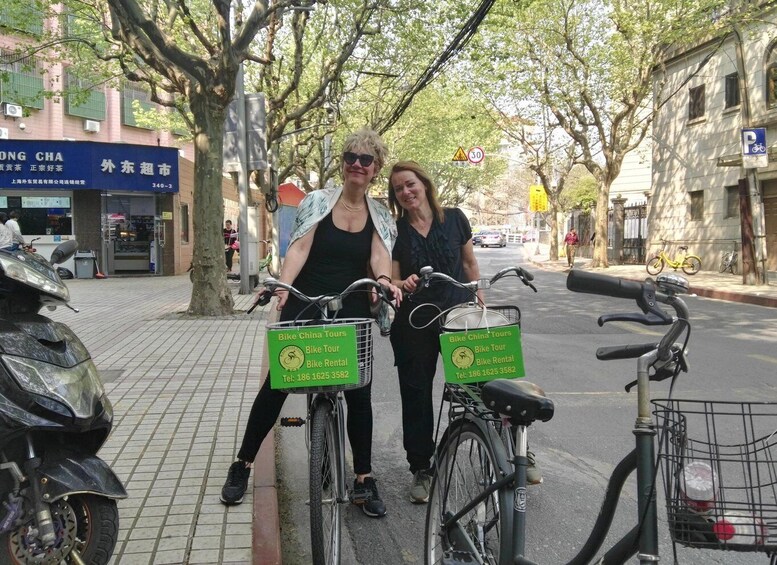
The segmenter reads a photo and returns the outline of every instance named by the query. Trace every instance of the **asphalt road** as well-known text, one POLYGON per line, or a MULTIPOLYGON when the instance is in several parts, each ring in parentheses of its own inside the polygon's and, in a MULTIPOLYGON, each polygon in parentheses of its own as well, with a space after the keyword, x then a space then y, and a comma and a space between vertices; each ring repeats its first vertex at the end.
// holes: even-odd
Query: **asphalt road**
MULTIPOLYGON (((534 426, 529 439, 545 478, 544 484, 529 490, 527 557, 543 564, 566 563, 584 540, 597 513, 606 480, 614 464, 633 447, 632 428, 636 412, 636 394, 625 394, 623 386, 635 378, 636 364, 632 361, 598 362, 593 354, 598 346, 657 341, 661 330, 617 322, 599 328, 596 320, 602 313, 637 312, 633 302, 567 292, 564 273, 535 270, 536 294, 512 278, 488 292, 488 303, 519 305, 522 311, 522 346, 528 380, 540 384, 557 405, 554 420, 534 426)), ((777 365, 777 309, 688 297, 692 323, 690 373, 681 377, 675 386, 674 398, 777 401, 774 376, 777 365)), ((373 390, 375 420, 373 466, 389 515, 379 520, 368 518, 356 507, 345 508, 344 564, 423 564, 423 533, 426 507, 411 504, 407 494, 411 478, 402 449, 399 395, 389 340, 376 337, 373 390)), ((285 565, 309 564, 307 497, 307 458, 302 429, 283 428, 278 435, 278 476, 281 483, 282 530, 285 565)), ((522 245, 511 244, 505 249, 476 249, 482 275, 489 275, 508 265, 518 264, 532 270, 522 245)), ((678 550, 681 563, 765 563, 764 555, 678 550)), ((610 539, 616 539, 633 525, 636 502, 635 487, 632 482, 626 486, 610 539)), ((671 562, 671 549, 663 514, 659 514, 663 561, 671 562)), ((302 396, 289 399, 283 413, 303 415, 304 403, 302 396)), ((668 382, 653 385, 653 398, 668 397, 668 382)), ((437 398, 442 394, 442 369, 438 369, 437 398)))

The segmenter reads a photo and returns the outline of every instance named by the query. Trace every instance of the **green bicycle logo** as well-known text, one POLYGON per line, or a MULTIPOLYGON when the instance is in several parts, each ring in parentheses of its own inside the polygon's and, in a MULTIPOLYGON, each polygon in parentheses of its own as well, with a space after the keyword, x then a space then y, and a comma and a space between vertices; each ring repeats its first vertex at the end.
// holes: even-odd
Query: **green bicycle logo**
POLYGON ((294 371, 303 366, 305 357, 303 350, 299 347, 295 345, 289 345, 282 349, 279 355, 279 362, 283 368, 290 371, 294 371))
POLYGON ((468 369, 474 362, 475 357, 473 351, 469 347, 461 346, 454 349, 451 355, 451 361, 458 369, 468 369))

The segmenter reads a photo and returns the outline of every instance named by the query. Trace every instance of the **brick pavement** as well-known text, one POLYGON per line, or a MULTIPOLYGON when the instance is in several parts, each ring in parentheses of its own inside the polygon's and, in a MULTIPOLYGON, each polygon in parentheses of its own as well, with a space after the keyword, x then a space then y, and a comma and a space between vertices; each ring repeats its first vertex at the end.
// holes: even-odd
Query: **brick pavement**
MULTIPOLYGON (((217 500, 229 465, 234 459, 244 424, 259 386, 258 378, 264 345, 265 314, 260 311, 248 316, 243 313, 215 319, 196 319, 185 315, 192 287, 187 276, 92 279, 68 281, 73 306, 82 310, 77 314, 62 307, 48 316, 68 324, 87 346, 106 382, 106 391, 114 407, 114 430, 99 455, 110 464, 126 486, 130 498, 119 502, 120 522, 119 540, 111 563, 124 565, 171 564, 248 564, 252 562, 252 489, 241 506, 227 508, 217 500)), ((238 296, 235 283, 236 310, 245 310, 252 296, 238 296)))

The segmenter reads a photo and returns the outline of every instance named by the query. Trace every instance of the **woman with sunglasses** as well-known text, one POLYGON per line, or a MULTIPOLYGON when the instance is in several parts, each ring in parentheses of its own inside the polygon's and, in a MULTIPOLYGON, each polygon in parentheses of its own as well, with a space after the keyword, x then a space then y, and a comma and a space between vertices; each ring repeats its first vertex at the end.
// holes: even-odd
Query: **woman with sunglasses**
MULTIPOLYGON (((412 503, 428 502, 432 471, 430 467, 434 449, 434 414, 432 389, 440 347, 439 339, 440 327, 433 319, 440 311, 471 300, 470 292, 448 285, 438 285, 405 299, 395 317, 390 334, 399 380, 402 408, 403 444, 413 478, 409 494, 412 503), (410 325, 409 313, 421 304, 434 304, 437 308, 421 308, 413 313, 412 320, 417 329, 410 325)), ((417 289, 420 268, 431 265, 435 271, 444 273, 461 282, 473 281, 480 277, 478 264, 475 256, 470 222, 458 208, 444 208, 440 206, 435 185, 428 173, 415 161, 400 161, 392 167, 389 177, 389 207, 397 219, 398 237, 393 249, 392 280, 396 285, 411 293, 417 289)), ((483 300, 482 291, 478 290, 478 299, 483 300)))
MULTIPOLYGON (((391 284, 391 251, 396 235, 396 226, 390 213, 383 205, 367 196, 367 191, 383 164, 388 150, 376 132, 364 129, 349 136, 345 141, 341 168, 343 188, 317 190, 308 194, 299 206, 279 280, 295 287, 309 296, 340 292, 357 279, 369 276, 376 279, 399 301, 402 292, 391 284)), ((352 450, 355 477, 353 499, 369 517, 382 517, 386 514, 385 506, 379 495, 371 467, 372 427, 371 383, 361 388, 344 392, 347 408, 347 431, 352 450)), ((221 501, 227 505, 241 504, 247 486, 251 466, 265 437, 277 420, 287 394, 270 389, 269 373, 254 402, 236 461, 231 465, 221 495, 221 501)), ((352 295, 345 299, 339 314, 343 318, 370 318, 370 300, 368 296, 352 295)), ((281 321, 293 320, 307 305, 286 291, 276 291, 281 321)), ((387 330, 388 320, 379 320, 387 330)))

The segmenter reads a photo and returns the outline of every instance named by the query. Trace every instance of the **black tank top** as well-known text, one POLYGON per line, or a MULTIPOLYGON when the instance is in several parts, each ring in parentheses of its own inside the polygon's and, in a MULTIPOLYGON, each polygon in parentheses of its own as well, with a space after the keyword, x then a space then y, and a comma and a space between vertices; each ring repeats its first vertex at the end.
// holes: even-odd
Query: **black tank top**
MULTIPOLYGON (((349 232, 338 228, 334 225, 331 212, 318 223, 307 261, 292 285, 309 296, 340 292, 357 279, 367 276, 374 228, 372 220, 369 214, 364 228, 358 232, 349 232)), ((369 300, 369 293, 357 293, 346 299, 342 309, 336 317, 370 317, 369 300)), ((281 320, 293 320, 306 304, 291 295, 281 314, 281 320)), ((300 319, 308 319, 314 317, 315 308, 309 308, 300 319)))

